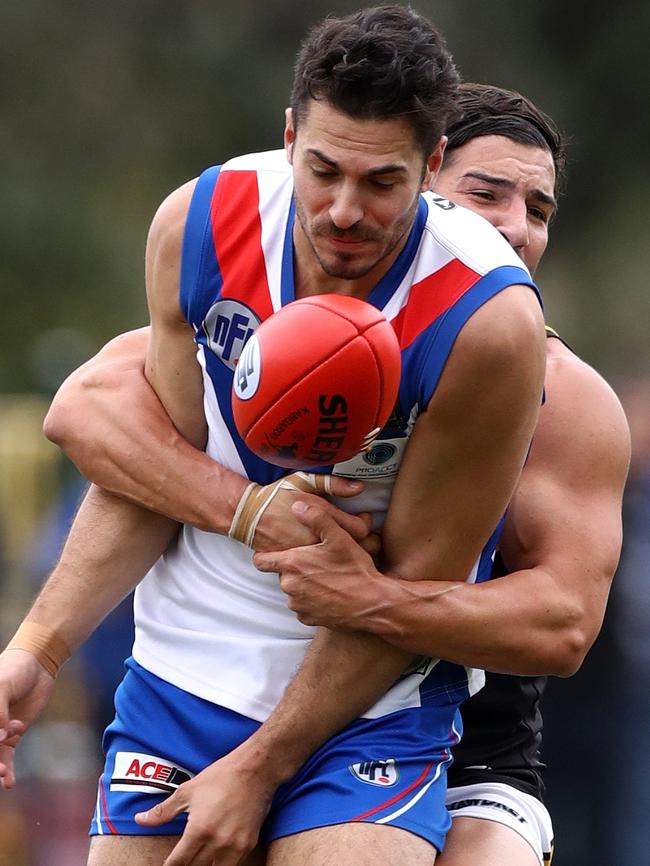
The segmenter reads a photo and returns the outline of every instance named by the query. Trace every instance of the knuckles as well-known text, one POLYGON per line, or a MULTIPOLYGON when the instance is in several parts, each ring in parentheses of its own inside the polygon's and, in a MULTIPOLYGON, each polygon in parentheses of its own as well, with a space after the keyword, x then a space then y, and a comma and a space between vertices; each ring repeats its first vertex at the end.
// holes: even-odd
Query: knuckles
POLYGON ((195 820, 188 827, 192 837, 195 841, 203 845, 213 840, 215 836, 214 828, 209 823, 195 820))
POLYGON ((304 596, 304 589, 303 582, 297 578, 295 574, 285 572, 280 575, 280 585, 282 590, 289 598, 289 605, 292 610, 295 610, 295 607, 304 596))

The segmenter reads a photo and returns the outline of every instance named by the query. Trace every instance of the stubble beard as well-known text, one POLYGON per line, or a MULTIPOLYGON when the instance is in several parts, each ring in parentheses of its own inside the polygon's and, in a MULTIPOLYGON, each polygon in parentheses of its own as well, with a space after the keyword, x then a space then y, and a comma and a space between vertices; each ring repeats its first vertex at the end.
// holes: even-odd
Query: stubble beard
POLYGON ((300 203, 296 199, 296 214, 303 233, 314 255, 323 271, 330 277, 345 280, 361 279, 369 273, 394 252, 396 248, 408 235, 413 224, 419 200, 419 195, 405 216, 394 225, 394 230, 387 240, 379 256, 370 262, 355 262, 356 254, 340 251, 334 261, 325 259, 318 249, 317 238, 342 237, 359 240, 380 241, 384 237, 380 234, 356 227, 346 231, 337 229, 331 222, 327 225, 318 226, 314 229, 310 225, 300 203))

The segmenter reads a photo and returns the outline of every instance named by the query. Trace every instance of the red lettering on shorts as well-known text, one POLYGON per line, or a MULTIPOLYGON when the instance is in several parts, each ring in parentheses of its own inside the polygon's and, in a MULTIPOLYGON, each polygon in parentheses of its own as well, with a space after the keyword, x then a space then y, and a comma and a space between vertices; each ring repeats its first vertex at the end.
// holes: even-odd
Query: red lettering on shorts
POLYGON ((159 780, 166 781, 168 780, 173 770, 173 768, 169 766, 158 764, 156 768, 152 778, 155 780, 159 780))

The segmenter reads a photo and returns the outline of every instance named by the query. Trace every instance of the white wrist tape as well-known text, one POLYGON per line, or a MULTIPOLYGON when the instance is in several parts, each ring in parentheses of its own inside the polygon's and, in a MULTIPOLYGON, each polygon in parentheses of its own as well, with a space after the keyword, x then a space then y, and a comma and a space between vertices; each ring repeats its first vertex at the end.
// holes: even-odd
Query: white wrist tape
POLYGON ((313 473, 299 472, 287 476, 272 484, 261 486, 253 482, 246 488, 235 510, 228 534, 232 538, 252 548, 257 527, 261 518, 273 499, 280 490, 289 490, 307 493, 322 494, 329 494, 331 490, 331 476, 313 473))

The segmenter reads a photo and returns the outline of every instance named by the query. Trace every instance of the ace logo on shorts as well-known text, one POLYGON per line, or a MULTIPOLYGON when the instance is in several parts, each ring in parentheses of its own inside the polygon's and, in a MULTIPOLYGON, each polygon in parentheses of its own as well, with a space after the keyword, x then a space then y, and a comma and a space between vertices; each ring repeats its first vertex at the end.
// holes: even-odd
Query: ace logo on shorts
POLYGON ((383 787, 389 787, 395 785, 399 778, 399 772, 397 762, 393 759, 377 760, 366 761, 352 765, 349 768, 352 774, 358 779, 363 782, 383 787))
POLYGON ((141 791, 154 793, 162 791, 172 793, 183 783, 192 778, 193 774, 181 767, 164 758, 141 753, 123 752, 116 752, 115 763, 110 785, 110 791, 141 791))

